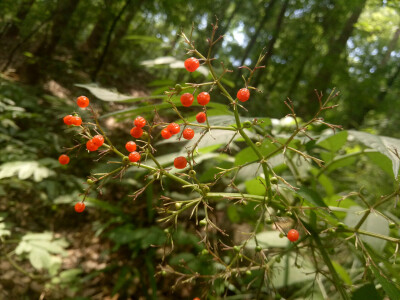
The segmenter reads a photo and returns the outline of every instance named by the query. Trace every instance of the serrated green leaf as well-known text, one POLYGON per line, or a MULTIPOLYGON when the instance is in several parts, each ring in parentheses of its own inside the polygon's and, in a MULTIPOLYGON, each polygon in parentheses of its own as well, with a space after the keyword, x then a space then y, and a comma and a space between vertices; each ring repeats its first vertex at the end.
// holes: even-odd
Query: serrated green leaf
POLYGON ((387 279, 387 276, 382 276, 379 270, 371 264, 370 267, 379 283, 383 286, 382 287, 387 294, 390 298, 391 299, 400 299, 400 289, 392 282, 387 279))
POLYGON ((51 257, 48 251, 38 248, 33 248, 31 252, 30 250, 29 256, 29 260, 32 265, 35 269, 40 270, 44 268, 48 268, 51 264, 51 257))
POLYGON ((229 220, 233 223, 239 223, 241 219, 236 206, 234 205, 229 205, 227 209, 227 213, 229 220))
POLYGON ((0 165, 0 179, 16 176, 21 180, 25 180, 31 177, 35 182, 39 182, 46 178, 54 175, 55 173, 50 169, 41 165, 41 164, 36 161, 15 161, 6 163, 0 165))
POLYGON ((394 173, 393 175, 392 163, 390 159, 386 156, 379 152, 365 152, 366 156, 375 164, 378 166, 386 173, 390 176, 393 177, 394 173))
POLYGON ((246 190, 248 194, 251 194, 263 196, 266 195, 266 190, 265 181, 263 178, 259 177, 252 179, 245 182, 246 190))
POLYGON ((382 298, 380 294, 377 291, 374 284, 370 283, 360 287, 353 292, 351 300, 362 300, 371 299, 378 300, 382 300, 382 298))

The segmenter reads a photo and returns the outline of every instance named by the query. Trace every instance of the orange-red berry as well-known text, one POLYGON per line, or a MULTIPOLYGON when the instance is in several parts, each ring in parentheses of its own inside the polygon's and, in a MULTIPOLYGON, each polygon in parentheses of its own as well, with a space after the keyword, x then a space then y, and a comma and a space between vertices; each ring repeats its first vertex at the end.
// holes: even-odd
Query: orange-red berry
POLYGON ((200 298, 198 297, 196 297, 192 300, 200 300, 200 298))
POLYGON ((239 101, 244 102, 248 100, 249 100, 250 95, 250 91, 246 88, 244 88, 240 89, 237 93, 237 97, 239 101))
POLYGON ((85 96, 81 96, 77 98, 77 105, 82 108, 84 108, 88 106, 89 104, 89 99, 85 96))
POLYGON ((76 126, 80 126, 82 124, 82 120, 79 116, 76 116, 72 117, 72 124, 76 126))
POLYGON ((135 138, 140 138, 142 136, 143 132, 143 130, 142 129, 135 126, 136 127, 133 127, 130 131, 131 136, 135 138))
POLYGON ((206 114, 203 112, 201 112, 196 115, 196 119, 198 123, 204 123, 206 120, 206 114))
POLYGON ((298 240, 299 238, 299 232, 297 230, 293 229, 291 229, 287 234, 287 238, 292 242, 294 242, 298 240))
POLYGON ((64 117, 63 120, 66 125, 72 125, 73 123, 73 117, 72 115, 68 115, 64 117))
POLYGON ((90 152, 95 151, 98 149, 98 148, 99 147, 94 144, 93 140, 89 140, 88 142, 87 140, 86 146, 87 150, 92 151, 90 152))
POLYGON ((69 156, 68 156, 64 154, 60 155, 58 159, 60 164, 64 165, 68 164, 70 160, 69 156))
POLYGON ((131 152, 128 157, 129 157, 129 161, 132 162, 137 162, 139 161, 141 157, 139 153, 135 151, 133 152, 131 152))
POLYGON ((184 65, 187 71, 192 72, 193 72, 198 68, 200 64, 198 59, 193 57, 192 57, 185 60, 184 65))
POLYGON ((161 135, 164 139, 169 139, 172 135, 172 133, 167 129, 169 128, 164 128, 163 130, 162 128, 161 135))
POLYGON ((103 145, 104 141, 104 137, 101 135, 95 135, 92 140, 92 141, 95 145, 95 146, 99 147, 103 145))
POLYGON ((125 146, 125 147, 128 152, 131 152, 136 151, 137 147, 136 143, 132 141, 128 141, 125 146))
POLYGON ((195 133, 193 129, 189 128, 187 128, 183 130, 183 137, 188 140, 191 140, 194 136, 195 133))
POLYGON ((180 169, 184 169, 186 166, 187 165, 187 161, 185 157, 181 156, 174 159, 174 164, 175 168, 180 169))
POLYGON ((180 125, 176 123, 171 123, 167 126, 167 130, 173 135, 178 134, 180 131, 180 125))
POLYGON ((134 120, 134 125, 139 128, 143 128, 146 124, 146 120, 143 117, 139 116, 134 120))
POLYGON ((198 94, 197 98, 197 102, 201 105, 203 105, 203 106, 208 104, 210 100, 210 96, 209 93, 205 92, 202 92, 198 94))
POLYGON ((180 100, 183 106, 186 107, 190 107, 192 104, 194 100, 194 98, 193 94, 189 93, 184 93, 183 95, 182 93, 180 100))
POLYGON ((83 212, 85 208, 85 204, 83 202, 79 202, 75 204, 75 208, 74 206, 76 212, 79 213, 83 212))

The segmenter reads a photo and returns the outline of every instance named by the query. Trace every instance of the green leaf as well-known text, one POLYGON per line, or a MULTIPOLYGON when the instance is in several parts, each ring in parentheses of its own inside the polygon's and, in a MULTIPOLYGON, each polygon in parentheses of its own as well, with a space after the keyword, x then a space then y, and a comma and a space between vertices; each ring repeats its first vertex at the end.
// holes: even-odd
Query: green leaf
POLYGON ((266 193, 265 181, 263 178, 259 177, 252 179, 245 182, 246 190, 248 194, 251 194, 263 196, 267 194, 266 193))
POLYGON ((295 191, 295 193, 301 197, 309 204, 313 206, 322 207, 327 207, 322 198, 318 193, 313 190, 309 189, 308 188, 303 186, 298 190, 295 191))
POLYGON ((332 261, 333 266, 335 270, 346 284, 349 285, 353 284, 352 283, 351 279, 345 268, 343 268, 340 264, 335 261, 332 261))
MULTIPOLYGON (((256 237, 259 244, 262 248, 285 248, 289 244, 289 240, 285 237, 281 238, 280 236, 280 232, 278 231, 265 231, 256 234, 256 237)), ((256 245, 254 238, 250 239, 248 243, 246 244, 246 248, 251 249, 255 249, 256 245)))
POLYGON ((41 165, 36 161, 13 161, 15 162, 10 162, 0 165, 0 179, 16 176, 21 180, 25 180, 31 177, 35 182, 39 182, 46 178, 51 176, 55 174, 52 170, 41 165))
MULTIPOLYGON (((360 229, 371 232, 383 235, 388 235, 389 233, 388 221, 380 215, 371 212, 367 218, 361 226, 360 229)), ((358 206, 353 206, 348 209, 347 215, 344 221, 345 224, 350 227, 355 227, 364 214, 365 209, 358 206)), ((362 235, 361 233, 360 237, 363 241, 370 245, 375 251, 379 252, 383 251, 387 241, 377 238, 370 236, 362 235)))
MULTIPOLYGON (((255 161, 259 160, 259 158, 251 147, 246 147, 237 154, 236 153, 235 160, 235 165, 241 165, 246 163, 255 161)), ((277 149, 275 145, 268 140, 267 140, 263 142, 259 148, 260 152, 265 156, 271 153, 275 150, 277 149)))
POLYGON ((374 284, 370 283, 365 285, 364 285, 357 289, 353 292, 351 300, 362 300, 371 299, 378 300, 382 300, 382 298, 380 294, 377 291, 374 284))
POLYGON ((341 131, 337 133, 329 136, 320 138, 317 142, 317 146, 318 145, 332 152, 337 152, 346 143, 348 135, 347 131, 341 131))
POLYGON ((229 220, 233 223, 239 223, 241 218, 240 217, 237 207, 234 205, 229 205, 227 209, 227 214, 229 218, 229 220))
POLYGON ((399 172, 400 160, 397 153, 398 150, 400 154, 400 140, 393 138, 384 136, 380 136, 354 130, 350 130, 349 133, 357 140, 362 143, 366 146, 375 150, 376 150, 386 156, 391 160, 392 164, 392 168, 394 176, 396 180, 399 172))
POLYGON ((48 268, 51 264, 51 257, 48 251, 38 248, 33 248, 31 252, 30 250, 29 256, 29 260, 32 265, 35 269, 40 270, 43 268, 48 268))
POLYGON ((390 176, 393 178, 392 162, 391 161, 388 157, 379 152, 365 152, 366 156, 375 164, 378 166, 385 172, 390 176))
POLYGON ((386 275, 384 276, 381 275, 380 270, 379 270, 371 264, 370 267, 379 283, 381 284, 385 292, 386 292, 390 299, 400 299, 400 289, 392 282, 388 280, 386 275))

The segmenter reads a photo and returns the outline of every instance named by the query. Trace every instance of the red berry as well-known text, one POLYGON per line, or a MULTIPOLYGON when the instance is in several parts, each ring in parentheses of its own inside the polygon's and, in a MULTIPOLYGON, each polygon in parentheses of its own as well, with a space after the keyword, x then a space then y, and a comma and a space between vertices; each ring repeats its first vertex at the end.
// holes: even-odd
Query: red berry
POLYGON ((298 240, 299 238, 299 232, 297 230, 293 229, 291 229, 287 234, 287 238, 292 242, 294 242, 298 240))
POLYGON ((137 162, 139 161, 141 157, 139 153, 135 151, 133 152, 131 152, 128 157, 130 158, 128 159, 132 162, 137 162))
POLYGON ((184 169, 186 166, 187 165, 187 161, 185 157, 181 156, 174 159, 174 164, 175 168, 180 169, 184 169))
POLYGON ((72 117, 72 124, 76 126, 80 126, 82 124, 82 120, 79 116, 76 116, 72 117))
POLYGON ((137 127, 133 127, 130 132, 131 135, 135 138, 140 138, 142 136, 143 132, 143 130, 142 129, 137 127))
POLYGON ((66 125, 72 125, 73 123, 73 117, 72 115, 68 115, 64 117, 63 120, 66 125))
POLYGON ((198 123, 204 123, 206 120, 206 114, 203 112, 201 112, 196 115, 196 119, 198 123))
POLYGON ((104 141, 104 137, 101 135, 95 135, 92 140, 92 142, 93 142, 95 146, 99 147, 103 145, 104 141))
POLYGON ((146 120, 143 117, 139 116, 134 120, 134 125, 139 128, 143 128, 146 124, 146 120))
POLYGON ((94 144, 93 140, 89 140, 88 142, 87 140, 86 146, 87 150, 92 151, 90 152, 95 151, 98 149, 98 148, 99 147, 94 144))
POLYGON ((180 132, 180 125, 176 123, 171 123, 167 126, 167 130, 173 135, 174 135, 180 132))
POLYGON ((199 104, 204 106, 204 105, 208 104, 210 100, 210 96, 209 93, 205 92, 201 92, 199 95, 198 93, 197 100, 199 104))
POLYGON ((81 96, 77 98, 77 105, 82 108, 84 108, 88 106, 89 104, 89 99, 85 96, 81 96))
POLYGON ((60 155, 58 159, 60 164, 64 165, 68 164, 70 160, 69 156, 68 156, 64 154, 60 155))
POLYGON ((199 60, 193 57, 192 57, 185 60, 184 65, 187 71, 192 72, 194 72, 199 66, 200 65, 199 60))
POLYGON ((165 139, 169 139, 172 135, 172 133, 167 129, 169 128, 164 128, 161 132, 161 136, 165 139))
POLYGON ((190 140, 194 137, 194 133, 195 134, 193 129, 189 128, 186 128, 183 132, 183 137, 188 140, 190 140))
POLYGON ((192 300, 200 300, 200 298, 198 297, 196 297, 192 300))
POLYGON ((132 141, 130 141, 126 143, 125 147, 128 152, 132 152, 136 151, 137 147, 136 143, 132 141))
POLYGON ((83 202, 79 202, 75 204, 75 210, 78 214, 79 213, 83 212, 85 208, 85 204, 83 202))
POLYGON ((192 104, 194 100, 194 96, 190 93, 186 93, 182 94, 182 95, 180 99, 181 102, 184 107, 190 107, 192 104))
POLYGON ((237 93, 237 97, 239 101, 244 102, 248 100, 249 100, 250 95, 250 91, 246 88, 244 88, 240 89, 237 93))

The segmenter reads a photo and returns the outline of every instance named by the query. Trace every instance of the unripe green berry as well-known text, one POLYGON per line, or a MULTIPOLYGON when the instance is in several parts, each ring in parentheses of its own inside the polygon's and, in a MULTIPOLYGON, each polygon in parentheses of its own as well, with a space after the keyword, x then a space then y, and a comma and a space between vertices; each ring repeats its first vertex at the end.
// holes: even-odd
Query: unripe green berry
POLYGON ((165 228, 164 231, 164 233, 168 234, 170 232, 169 229, 170 228, 165 228))
POLYGON ((338 228, 344 228, 345 226, 345 224, 341 222, 338 222, 337 225, 338 228))
POLYGON ((201 219, 199 223, 200 225, 201 226, 206 226, 207 224, 207 220, 206 219, 202 219, 202 221, 201 219))
POLYGON ((194 170, 190 170, 188 174, 190 175, 188 176, 195 177, 196 175, 196 171, 194 170))
POLYGON ((243 125, 244 128, 249 128, 253 125, 252 124, 251 122, 247 120, 247 121, 244 122, 243 125))
POLYGON ((287 211, 285 212, 286 216, 291 217, 292 217, 293 213, 291 211, 287 211))
POLYGON ((279 263, 281 262, 281 257, 279 256, 277 256, 275 260, 278 264, 279 263))
POLYGON ((251 270, 246 270, 245 274, 246 272, 246 275, 250 276, 252 274, 251 270))
POLYGON ((210 190, 210 189, 207 185, 203 185, 202 188, 202 189, 205 194, 209 192, 210 190))
POLYGON ((279 236, 280 238, 284 238, 282 237, 286 236, 282 233, 280 233, 279 236))
POLYGON ((276 215, 280 217, 282 216, 282 211, 281 210, 277 210, 276 215))
POLYGON ((94 181, 93 180, 89 178, 88 180, 87 178, 87 184, 89 185, 93 185, 94 183, 94 181))
POLYGON ((162 269, 161 274, 163 277, 167 275, 167 273, 164 269, 163 271, 162 269))
POLYGON ((206 255, 210 253, 209 252, 207 249, 203 249, 201 253, 202 255, 206 255))
POLYGON ((258 252, 262 251, 262 247, 259 245, 257 245, 255 249, 256 252, 258 252))
POLYGON ((271 177, 270 180, 271 184, 277 184, 278 182, 278 178, 274 176, 275 177, 271 177))
POLYGON ((241 248, 239 246, 235 246, 233 247, 234 251, 239 252, 240 252, 241 248))
POLYGON ((273 224, 273 220, 271 218, 267 218, 269 219, 266 219, 266 223, 269 224, 273 224))
POLYGON ((394 228, 396 227, 396 224, 392 222, 389 223, 389 228, 393 229, 394 228))
POLYGON ((180 84, 176 84, 175 86, 175 90, 178 95, 182 90, 182 86, 180 84))
POLYGON ((146 140, 148 140, 149 136, 147 132, 143 131, 143 133, 141 137, 141 139, 146 140))
POLYGON ((130 162, 129 157, 128 156, 124 156, 122 160, 123 163, 125 164, 129 164, 130 162))
POLYGON ((261 142, 257 142, 255 144, 257 147, 261 147, 262 143, 261 142))
POLYGON ((244 258, 243 257, 243 256, 240 252, 238 255, 239 260, 240 259, 244 258))
POLYGON ((178 209, 180 209, 182 205, 182 203, 178 202, 175 203, 175 208, 178 209))

